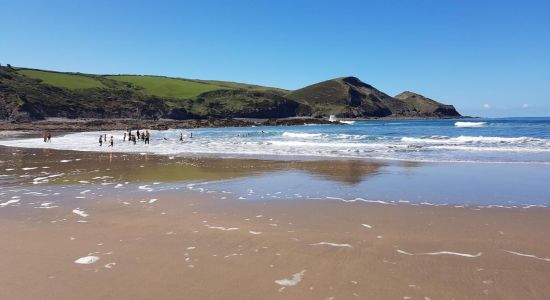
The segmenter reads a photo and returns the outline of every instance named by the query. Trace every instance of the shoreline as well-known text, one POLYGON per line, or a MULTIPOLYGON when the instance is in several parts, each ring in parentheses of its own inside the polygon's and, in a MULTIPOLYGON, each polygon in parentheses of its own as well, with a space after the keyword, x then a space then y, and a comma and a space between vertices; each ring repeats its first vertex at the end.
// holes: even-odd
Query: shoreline
MULTIPOLYGON (((60 132, 74 132, 104 130, 124 130, 128 128, 147 128, 155 130, 165 130, 171 128, 191 129, 202 128, 237 127, 262 126, 287 126, 313 124, 321 124, 346 125, 328 121, 326 118, 302 117, 290 117, 292 118, 269 119, 241 118, 213 118, 203 119, 173 120, 167 119, 155 120, 145 119, 141 120, 133 119, 73 119, 53 118, 28 122, 18 122, 0 121, 0 131, 28 131, 39 132, 46 130, 60 132)), ((339 120, 348 121, 374 121, 378 120, 382 121, 401 120, 450 120, 475 119, 475 117, 445 118, 400 117, 374 117, 372 118, 359 118, 355 119, 343 118, 339 120)))

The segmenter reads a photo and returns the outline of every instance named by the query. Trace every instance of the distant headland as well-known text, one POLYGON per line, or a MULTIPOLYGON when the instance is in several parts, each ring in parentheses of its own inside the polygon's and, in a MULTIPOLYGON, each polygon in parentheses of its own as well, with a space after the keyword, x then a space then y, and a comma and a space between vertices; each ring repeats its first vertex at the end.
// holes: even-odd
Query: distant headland
POLYGON ((53 118, 72 119, 92 119, 101 121, 118 120, 141 120, 145 121, 172 120, 178 121, 187 120, 231 119, 238 118, 273 119, 293 118, 322 119, 332 115, 341 118, 456 118, 462 117, 452 105, 447 105, 412 92, 404 92, 392 97, 355 77, 342 77, 321 82, 293 91, 278 88, 233 82, 189 79, 142 75, 102 75, 61 72, 8 66, 0 66, 0 121, 12 123, 23 123, 48 120, 53 118))

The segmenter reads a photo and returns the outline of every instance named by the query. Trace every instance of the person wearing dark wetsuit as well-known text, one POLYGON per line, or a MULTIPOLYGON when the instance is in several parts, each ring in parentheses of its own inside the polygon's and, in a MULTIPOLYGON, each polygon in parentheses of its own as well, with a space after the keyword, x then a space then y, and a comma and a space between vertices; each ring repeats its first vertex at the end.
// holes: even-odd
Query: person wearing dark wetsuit
POLYGON ((103 137, 101 134, 99 137, 99 145, 101 148, 103 141, 103 137))

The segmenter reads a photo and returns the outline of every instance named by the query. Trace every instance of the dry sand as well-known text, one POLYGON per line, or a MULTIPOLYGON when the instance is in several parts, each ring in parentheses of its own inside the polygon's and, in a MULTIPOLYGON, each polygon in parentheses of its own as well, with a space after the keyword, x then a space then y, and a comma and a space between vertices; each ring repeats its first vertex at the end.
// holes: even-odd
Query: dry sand
POLYGON ((337 201, 241 201, 233 199, 220 200, 220 195, 165 191, 147 194, 147 199, 118 195, 116 200, 107 198, 80 206, 76 214, 72 205, 48 209, 31 209, 24 207, 6 207, 0 211, 0 299, 550 299, 550 237, 550 209, 483 209, 355 203, 345 203, 337 201), (95 256, 100 259, 90 264, 78 264, 74 261, 85 256, 95 256))

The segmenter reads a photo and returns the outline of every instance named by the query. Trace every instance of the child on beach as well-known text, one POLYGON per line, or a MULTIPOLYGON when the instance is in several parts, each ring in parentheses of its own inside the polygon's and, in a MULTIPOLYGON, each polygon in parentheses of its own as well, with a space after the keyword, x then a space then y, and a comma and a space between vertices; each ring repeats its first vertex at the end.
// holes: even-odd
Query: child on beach
POLYGON ((103 141, 103 137, 101 134, 99 137, 99 145, 101 148, 103 141))

